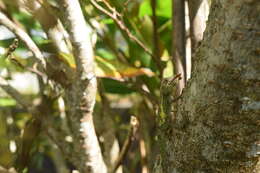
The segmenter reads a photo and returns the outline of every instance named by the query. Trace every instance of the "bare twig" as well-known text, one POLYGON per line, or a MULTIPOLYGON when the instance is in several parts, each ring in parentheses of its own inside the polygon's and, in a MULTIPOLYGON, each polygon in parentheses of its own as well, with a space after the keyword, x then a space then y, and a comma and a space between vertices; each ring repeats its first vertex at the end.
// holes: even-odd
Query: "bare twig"
POLYGON ((30 108, 32 104, 28 101, 14 88, 10 85, 9 84, 4 78, 0 77, 0 87, 9 95, 17 101, 17 103, 18 103, 26 109, 30 108))
POLYGON ((130 125, 131 127, 128 135, 127 138, 124 143, 121 151, 116 161, 115 162, 115 163, 111 170, 111 173, 115 173, 118 168, 122 162, 124 158, 125 158, 128 151, 131 145, 132 141, 133 141, 139 126, 139 122, 135 116, 131 116, 130 123, 130 125))
POLYGON ((4 25, 6 27, 20 38, 26 45, 31 52, 32 50, 32 52, 37 59, 40 65, 43 69, 44 71, 46 68, 46 63, 44 59, 44 57, 40 50, 37 46, 33 41, 29 35, 19 26, 17 25, 8 18, 4 13, 0 11, 0 24, 4 25))
POLYGON ((148 99, 150 100, 154 107, 157 107, 155 106, 159 105, 158 98, 157 100, 156 96, 149 92, 142 88, 144 87, 140 86, 143 84, 137 82, 131 81, 127 82, 130 84, 133 89, 137 90, 140 94, 144 96, 148 99))
POLYGON ((18 46, 19 42, 19 40, 15 38, 13 42, 9 47, 6 54, 5 53, 5 58, 9 58, 11 61, 12 62, 17 65, 21 68, 29 71, 38 75, 39 76, 43 77, 41 78, 46 78, 47 76, 43 73, 38 70, 37 69, 37 64, 34 65, 33 68, 24 66, 22 63, 21 63, 16 59, 12 57, 12 54, 18 46))
POLYGON ((142 137, 139 142, 139 145, 141 157, 142 172, 143 173, 148 173, 147 160, 147 153, 144 140, 142 137))
POLYGON ((116 8, 111 6, 106 0, 99 0, 99 1, 104 3, 107 8, 115 15, 119 17, 123 17, 122 16, 119 12, 117 12, 116 8))
POLYGON ((153 54, 155 61, 156 64, 159 69, 160 73, 160 77, 162 77, 163 73, 163 69, 162 64, 160 58, 159 42, 158 33, 157 17, 156 14, 156 6, 157 8, 156 0, 151 0, 152 14, 153 30, 153 54))
MULTIPOLYGON (((119 28, 127 34, 129 38, 138 44, 145 52, 153 57, 153 55, 149 49, 136 37, 134 36, 126 26, 123 21, 118 18, 122 15, 118 15, 119 13, 115 10, 117 9, 110 7, 112 6, 107 7, 110 9, 110 8, 114 10, 111 12, 108 11, 101 6, 94 0, 90 0, 91 4, 100 11, 111 18, 118 26, 119 28)), ((107 2, 104 3, 107 4, 107 2)), ((104 2, 103 0, 102 2, 104 2)))
POLYGON ((47 76, 43 73, 38 70, 37 69, 37 64, 34 64, 33 67, 27 67, 20 63, 17 59, 13 58, 11 58, 9 59, 21 68, 28 71, 32 73, 35 73, 37 75, 43 77, 41 78, 46 78, 47 76))

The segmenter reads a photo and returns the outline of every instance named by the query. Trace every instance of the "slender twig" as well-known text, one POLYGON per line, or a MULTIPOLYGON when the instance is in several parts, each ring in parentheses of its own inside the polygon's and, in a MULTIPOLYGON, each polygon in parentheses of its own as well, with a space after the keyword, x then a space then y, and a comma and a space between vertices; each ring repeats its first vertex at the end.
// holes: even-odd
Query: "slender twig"
POLYGON ((43 69, 44 71, 46 68, 46 61, 45 63, 44 57, 40 50, 31 38, 21 27, 17 25, 7 17, 4 13, 0 11, 0 24, 4 25, 6 27, 21 39, 25 44, 29 50, 33 53, 35 57, 38 61, 40 65, 43 69))
POLYGON ((47 76, 43 73, 37 70, 37 64, 35 64, 34 63, 33 68, 24 66, 24 65, 15 58, 14 59, 12 54, 18 46, 19 42, 18 39, 15 38, 13 42, 9 47, 6 54, 5 53, 5 58, 9 58, 11 61, 12 62, 17 65, 21 68, 25 70, 27 70, 38 75, 39 76, 43 77, 41 78, 46 78, 47 76))
POLYGON ((142 172, 143 173, 148 173, 147 160, 147 153, 144 140, 142 137, 139 142, 140 153, 141 157, 142 172))
POLYGON ((157 107, 155 106, 159 105, 158 100, 155 95, 154 95, 148 91, 144 90, 141 85, 143 84, 136 82, 135 82, 131 80, 127 83, 130 83, 132 88, 136 90, 142 95, 146 97, 146 98, 150 100, 154 107, 157 107))
POLYGON ((151 0, 152 14, 153 30, 153 56, 155 57, 154 60, 155 58, 155 63, 156 63, 158 67, 160 72, 160 76, 162 77, 163 69, 162 64, 160 58, 159 42, 158 33, 157 17, 156 14, 156 6, 157 8, 156 0, 151 0))
POLYGON ((47 76, 43 73, 38 70, 37 69, 37 64, 34 64, 33 67, 27 67, 20 63, 17 59, 13 58, 10 58, 10 60, 21 68, 28 71, 32 73, 35 73, 37 75, 43 77, 41 78, 46 78, 47 76))
POLYGON ((119 17, 123 17, 122 16, 119 12, 117 12, 116 8, 111 6, 106 0, 99 0, 99 1, 104 3, 107 8, 115 15, 119 17))
POLYGON ((108 11, 101 6, 94 0, 90 0, 91 4, 100 11, 111 18, 118 26, 119 28, 120 29, 126 33, 130 39, 137 43, 145 52, 153 57, 153 55, 149 49, 136 37, 134 36, 126 26, 123 21, 124 20, 120 20, 118 17, 122 16, 117 14, 119 14, 115 9, 115 8, 110 7, 113 9, 112 13, 108 11))
POLYGON ((131 127, 129 132, 127 138, 124 143, 121 151, 119 154, 119 155, 112 168, 110 173, 115 173, 118 168, 122 162, 123 160, 126 156, 127 152, 128 152, 132 142, 133 141, 139 126, 139 122, 135 116, 131 116, 130 123, 130 125, 131 127))
MULTIPOLYGON (((21 105, 26 109, 30 107, 31 104, 26 100, 23 97, 17 90, 8 84, 8 80, 7 82, 4 78, 0 77, 0 87, 8 94, 12 97, 21 105)), ((9 46, 7 51, 5 55, 4 54, 4 58, 8 58, 12 56, 12 54, 18 46, 18 39, 14 39, 13 43, 9 46)), ((19 61, 16 60, 16 64, 17 62, 19 66, 23 66, 22 65, 19 61)), ((14 58, 9 58, 12 60, 14 60, 14 58)))
POLYGON ((14 88, 10 85, 9 84, 4 78, 0 77, 0 87, 9 95, 17 101, 17 103, 18 103, 26 109, 30 108, 32 104, 28 101, 14 88))

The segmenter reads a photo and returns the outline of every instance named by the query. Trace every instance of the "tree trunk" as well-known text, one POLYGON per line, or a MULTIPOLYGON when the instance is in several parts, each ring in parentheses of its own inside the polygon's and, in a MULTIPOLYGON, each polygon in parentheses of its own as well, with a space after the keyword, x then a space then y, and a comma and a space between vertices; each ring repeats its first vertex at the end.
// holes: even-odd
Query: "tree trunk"
POLYGON ((259 172, 259 150, 259 134, 260 128, 259 124, 260 102, 260 69, 259 58, 260 52, 259 48, 260 42, 260 2, 257 0, 231 0, 227 1, 219 0, 214 0, 212 4, 207 28, 201 46, 197 52, 191 79, 184 90, 182 97, 175 105, 175 116, 173 122, 169 121, 163 125, 160 136, 161 147, 162 151, 155 166, 155 172, 171 173, 210 172, 226 172, 230 173, 247 172, 259 172))

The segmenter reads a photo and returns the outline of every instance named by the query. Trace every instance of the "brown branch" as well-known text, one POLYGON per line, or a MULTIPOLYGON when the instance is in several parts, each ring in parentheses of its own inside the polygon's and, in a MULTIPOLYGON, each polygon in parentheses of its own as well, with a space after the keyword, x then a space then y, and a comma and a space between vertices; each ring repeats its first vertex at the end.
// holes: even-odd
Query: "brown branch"
POLYGON ((12 61, 10 62, 12 62, 16 65, 23 69, 23 70, 27 70, 31 72, 32 73, 38 74, 36 75, 43 77, 41 78, 46 78, 47 76, 43 73, 38 70, 37 69, 37 64, 34 64, 33 68, 24 66, 20 61, 15 58, 12 57, 12 54, 18 46, 19 41, 17 40, 19 39, 14 39, 13 43, 10 45, 5 56, 5 58, 10 58, 8 59, 12 61))
POLYGON ((123 17, 122 16, 119 12, 117 12, 116 8, 111 6, 106 0, 99 0, 99 1, 104 3, 107 8, 115 15, 119 17, 123 17))
POLYGON ((186 69, 185 40, 185 15, 184 0, 172 0, 172 7, 173 11, 172 16, 173 14, 172 21, 172 25, 174 29, 172 33, 173 40, 172 49, 172 54, 173 58, 172 59, 174 66, 174 73, 177 74, 181 73, 181 75, 182 79, 178 82, 177 88, 176 95, 177 96, 181 95, 182 91, 185 86, 186 78, 186 69))
POLYGON ((14 58, 9 58, 13 63, 17 65, 24 70, 26 70, 37 75, 43 77, 41 78, 46 78, 47 76, 43 73, 38 70, 37 69, 37 64, 34 64, 32 68, 31 67, 27 67, 25 66, 16 59, 14 58))
POLYGON ((144 140, 142 137, 139 142, 140 153, 141 157, 142 172, 143 173, 148 173, 147 160, 147 153, 144 140))
MULTIPOLYGON (((124 20, 120 20, 118 17, 122 16, 117 14, 119 14, 116 10, 115 8, 109 7, 113 9, 113 11, 111 12, 108 11, 101 6, 94 0, 90 0, 91 4, 100 11, 111 18, 118 26, 119 28, 120 29, 127 34, 130 39, 138 44, 145 52, 153 57, 153 55, 150 51, 138 38, 134 36, 126 26, 123 21, 124 20)), ((104 2, 103 0, 102 2, 104 2)), ((105 4, 107 4, 106 2, 105 4)))
POLYGON ((131 127, 129 132, 127 138, 124 143, 121 151, 116 161, 115 162, 114 166, 112 168, 110 173, 115 173, 118 168, 122 162, 123 160, 126 156, 127 152, 128 152, 132 142, 134 139, 139 126, 139 123, 136 117, 132 116, 131 115, 130 124, 131 127))
POLYGON ((151 0, 152 14, 153 30, 153 55, 155 60, 155 64, 156 63, 160 73, 160 77, 164 76, 163 75, 163 69, 162 64, 160 59, 159 40, 158 35, 159 37, 158 32, 158 28, 156 12, 156 6, 157 8, 156 0, 151 0))
POLYGON ((31 38, 21 27, 17 25, 7 17, 4 13, 0 11, 0 24, 4 25, 6 27, 21 39, 25 44, 29 50, 33 53, 35 57, 38 61, 40 65, 43 69, 44 71, 46 68, 46 63, 44 59, 44 57, 40 50, 31 38))
POLYGON ((14 88, 10 85, 8 83, 4 78, 0 77, 0 87, 9 95, 17 101, 17 103, 24 107, 25 109, 29 109, 30 108, 32 104, 27 100, 14 88))

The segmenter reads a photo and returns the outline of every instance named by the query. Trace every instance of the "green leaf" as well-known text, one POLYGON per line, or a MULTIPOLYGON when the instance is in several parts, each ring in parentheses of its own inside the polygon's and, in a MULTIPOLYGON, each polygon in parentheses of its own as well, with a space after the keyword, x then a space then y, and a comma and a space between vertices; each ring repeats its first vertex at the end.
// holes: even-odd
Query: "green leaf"
POLYGON ((70 54, 63 52, 59 52, 59 54, 58 58, 60 58, 60 60, 61 60, 67 64, 72 68, 75 68, 76 67, 75 60, 72 54, 70 54))
POLYGON ((97 49, 97 50, 96 54, 106 59, 110 60, 115 59, 115 56, 108 51, 102 48, 101 48, 97 49))
POLYGON ((10 98, 0 98, 0 107, 15 106, 16 105, 16 101, 14 99, 10 98))
POLYGON ((104 87, 105 92, 107 92, 117 94, 128 94, 133 92, 135 91, 131 89, 127 87, 127 86, 120 82, 119 81, 106 78, 102 78, 101 80, 104 87))
MULTIPOLYGON (((171 18, 172 13, 171 9, 172 5, 170 4, 172 4, 171 0, 157 0, 157 2, 156 15, 162 17, 171 18)), ((139 13, 138 17, 142 17, 146 15, 152 16, 150 15, 152 15, 152 11, 151 7, 150 0, 144 0, 140 6, 139 13)))
POLYGON ((96 56, 95 59, 96 66, 95 71, 97 76, 100 77, 112 78, 114 79, 121 80, 126 77, 132 77, 142 75, 153 76, 154 74, 152 71, 146 68, 138 68, 131 66, 127 64, 122 63, 116 59, 114 60, 109 60, 96 56))
POLYGON ((99 21, 102 23, 105 24, 113 24, 114 23, 113 19, 109 18, 106 18, 99 21))
POLYGON ((157 4, 156 15, 162 17, 171 18, 172 14, 172 0, 157 0, 157 4))
POLYGON ((149 44, 149 47, 152 47, 153 45, 153 24, 151 19, 148 15, 144 15, 146 16, 143 16, 139 24, 138 30, 139 28, 140 35, 144 41, 145 41, 148 46, 149 44))
POLYGON ((142 4, 140 5, 139 14, 139 15, 137 16, 142 17, 146 15, 152 15, 152 11, 151 7, 150 2, 149 0, 144 0, 142 4))

